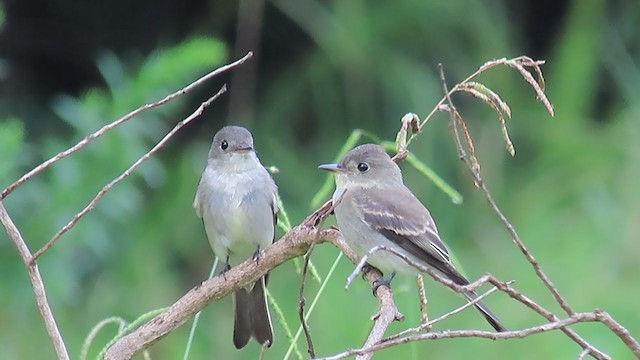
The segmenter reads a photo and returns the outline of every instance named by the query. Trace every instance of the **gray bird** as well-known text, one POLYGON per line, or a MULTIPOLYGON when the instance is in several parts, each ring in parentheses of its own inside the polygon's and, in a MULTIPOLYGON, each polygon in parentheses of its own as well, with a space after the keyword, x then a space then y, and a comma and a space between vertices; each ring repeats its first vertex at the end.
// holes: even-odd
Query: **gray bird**
MULTIPOLYGON (((202 218, 207 236, 215 255, 225 263, 222 273, 250 258, 258 259, 260 249, 273 243, 278 209, 276 200, 277 187, 267 170, 261 164, 254 150, 253 137, 247 129, 237 126, 227 126, 218 131, 215 135, 209 152, 207 165, 202 175, 193 204, 198 216, 202 218)), ((239 349, 245 346, 252 336, 262 345, 270 346, 273 342, 273 331, 265 293, 268 275, 244 289, 237 290, 234 295, 235 319, 233 339, 235 347, 239 349)))
MULTIPOLYGON (((338 226, 344 239, 360 258, 376 246, 383 246, 395 249, 415 262, 432 269, 458 285, 468 285, 469 281, 458 272, 451 263, 448 250, 440 237, 435 223, 427 209, 403 183, 401 171, 381 146, 373 144, 365 144, 350 150, 339 164, 323 164, 318 167, 335 173, 336 189, 332 199, 338 226)), ((418 270, 396 255, 387 251, 381 250, 370 255, 367 262, 385 273, 391 274, 386 284, 399 272, 416 274, 418 270)), ((474 305, 497 331, 507 331, 497 317, 480 301, 474 305)), ((475 292, 463 293, 470 300, 477 298, 475 292)))

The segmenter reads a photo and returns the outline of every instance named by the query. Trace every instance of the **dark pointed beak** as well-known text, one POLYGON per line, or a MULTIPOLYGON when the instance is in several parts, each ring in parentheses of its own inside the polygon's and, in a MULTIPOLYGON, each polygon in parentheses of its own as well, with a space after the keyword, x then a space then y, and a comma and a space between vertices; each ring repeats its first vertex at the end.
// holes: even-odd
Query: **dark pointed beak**
POLYGON ((346 170, 339 164, 323 164, 319 166, 318 167, 318 168, 324 170, 332 172, 343 172, 346 170))

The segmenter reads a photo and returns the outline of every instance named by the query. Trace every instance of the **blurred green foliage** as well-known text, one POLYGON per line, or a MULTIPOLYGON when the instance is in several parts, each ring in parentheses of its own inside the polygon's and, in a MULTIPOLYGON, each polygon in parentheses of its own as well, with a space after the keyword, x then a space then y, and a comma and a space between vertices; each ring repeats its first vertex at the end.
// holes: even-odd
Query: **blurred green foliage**
MULTIPOLYGON (((579 312, 602 307, 640 338, 640 285, 637 258, 640 253, 640 193, 637 188, 640 171, 640 82, 637 2, 572 1, 544 59, 548 93, 557 113, 551 120, 526 83, 510 68, 493 69, 479 79, 509 102, 514 116, 508 124, 517 153, 513 159, 506 153, 499 127, 490 108, 461 96, 454 97, 471 128, 486 181, 505 212, 555 284, 579 312)), ((274 176, 293 225, 302 220, 321 199, 311 200, 326 178, 315 166, 334 160, 353 129, 363 129, 383 140, 392 141, 406 111, 425 116, 442 95, 436 64, 442 61, 450 84, 464 78, 489 59, 524 55, 524 33, 518 13, 501 1, 399 2, 347 1, 326 2, 275 0, 265 6, 298 26, 314 45, 260 76, 254 119, 229 119, 225 122, 249 124, 254 134, 263 164, 281 169, 274 176)), ((72 357, 77 359, 84 336, 101 320, 115 315, 131 321, 147 311, 163 307, 206 278, 214 258, 191 204, 212 136, 222 123, 223 106, 215 103, 203 116, 199 130, 172 143, 102 199, 98 206, 39 260, 50 302, 72 357)), ((233 46, 198 36, 175 46, 160 46, 140 62, 105 51, 96 62, 106 85, 87 89, 81 96, 59 95, 48 107, 63 123, 61 132, 35 139, 21 120, 0 110, 0 183, 3 188, 27 170, 136 107, 163 97, 230 59, 226 49, 233 46)), ((406 182, 431 210, 441 234, 472 279, 488 271, 505 280, 516 280, 514 287, 560 314, 559 309, 489 209, 459 161, 449 134, 446 115, 433 119, 409 150, 465 197, 459 206, 409 163, 402 164, 406 182)), ((207 97, 197 92, 135 118, 31 180, 6 199, 5 204, 33 252, 79 211, 103 185, 124 170, 207 97)), ((5 233, 0 233, 0 359, 54 358, 23 264, 5 233)), ((378 306, 365 282, 357 281, 347 293, 342 286, 354 266, 343 259, 309 320, 318 355, 328 355, 362 344, 370 328, 369 318, 378 306)), ((409 344, 381 352, 376 358, 436 359, 481 358, 576 358, 580 350, 561 333, 553 332, 520 340, 492 341, 477 339, 444 340, 409 344)), ((194 341, 190 358, 254 359, 260 350, 254 343, 242 351, 233 349, 231 299, 226 298, 205 308, 194 341)), ((296 331, 299 276, 291 262, 273 270, 269 290, 296 331)), ((544 320, 500 293, 486 300, 511 330, 539 324, 544 320)), ((391 332, 419 323, 418 299, 413 278, 399 278, 393 283, 398 306, 408 320, 392 325, 391 332)), ((616 358, 632 358, 625 346, 602 325, 586 324, 575 327, 594 345, 616 358)), ((186 343, 188 325, 151 347, 153 359, 181 359, 186 343)), ((457 295, 427 279, 431 315, 436 316, 464 303, 457 295)), ((437 325, 435 329, 488 327, 471 309, 437 325)), ((330 244, 317 247, 312 259, 323 279, 338 253, 330 244)), ((265 358, 281 359, 288 347, 284 330, 276 325, 276 341, 265 358)), ((100 332, 88 356, 93 357, 118 329, 114 324, 100 332)), ((307 292, 310 299, 321 285, 308 279, 307 292)), ((305 339, 299 339, 299 349, 305 355, 305 339)), ((274 36, 265 22, 264 37, 274 36)))

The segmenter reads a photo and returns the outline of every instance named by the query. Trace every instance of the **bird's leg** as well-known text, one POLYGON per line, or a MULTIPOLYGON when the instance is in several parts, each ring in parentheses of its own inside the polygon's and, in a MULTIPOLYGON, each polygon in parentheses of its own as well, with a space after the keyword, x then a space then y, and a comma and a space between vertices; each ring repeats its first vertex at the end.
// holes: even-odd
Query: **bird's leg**
POLYGON ((257 246, 256 250, 253 255, 253 260, 257 262, 259 265, 260 251, 260 246, 257 246))
POLYGON ((381 286, 385 286, 391 289, 390 285, 396 274, 396 272, 392 272, 388 279, 385 280, 384 278, 380 279, 374 281, 373 286, 373 295, 377 297, 376 293, 377 289, 381 286))
POLYGON ((231 268, 230 264, 229 263, 229 255, 227 255, 226 259, 225 264, 222 269, 218 274, 219 275, 223 275, 225 282, 226 280, 226 274, 231 268))

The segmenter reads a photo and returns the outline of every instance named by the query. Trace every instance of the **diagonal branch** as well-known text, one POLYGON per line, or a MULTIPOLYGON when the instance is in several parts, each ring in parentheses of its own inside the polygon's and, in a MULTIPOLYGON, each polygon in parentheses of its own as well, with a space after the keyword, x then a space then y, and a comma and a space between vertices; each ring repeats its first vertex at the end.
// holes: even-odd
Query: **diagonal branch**
MULTIPOLYGON (((443 66, 439 66, 440 75, 447 104, 446 108, 450 115, 450 126, 453 131, 453 136, 460 158, 465 164, 471 175, 477 187, 481 189, 493 211, 498 217, 511 236, 514 243, 524 255, 533 268, 536 274, 544 284, 558 303, 565 311, 570 316, 576 313, 562 296, 551 280, 540 267, 537 261, 521 239, 513 226, 499 208, 495 202, 482 177, 479 164, 473 152, 473 143, 466 129, 466 125, 451 99, 444 74, 443 66), (469 154, 465 152, 458 130, 459 125, 461 127, 468 147, 472 152, 469 154)), ((583 349, 589 349, 590 354, 597 359, 605 359, 610 357, 591 345, 574 331, 564 327, 565 334, 582 346, 583 349)), ((549 318, 557 322, 557 317, 551 312, 549 318)), ((543 92, 539 87, 535 89, 537 93, 543 92)), ((552 107, 550 111, 552 114, 552 107)))
POLYGON ((58 154, 39 165, 24 175, 19 179, 4 189, 0 195, 0 200, 4 199, 18 187, 53 164, 81 149, 94 140, 102 136, 111 130, 134 117, 148 110, 161 106, 178 97, 190 92, 212 78, 242 64, 253 56, 253 52, 248 52, 244 57, 230 64, 221 67, 205 75, 182 89, 175 92, 158 101, 140 107, 117 120, 104 126, 100 129, 82 140, 72 147, 58 154))
POLYGON ((145 105, 133 111, 121 118, 105 126, 96 132, 88 136, 72 147, 60 153, 39 165, 5 189, 0 196, 0 219, 7 232, 14 242, 27 269, 34 291, 35 298, 46 327, 59 359, 65 359, 69 358, 63 339, 57 326, 47 299, 45 288, 35 259, 53 245, 62 234, 72 228, 78 220, 91 211, 99 199, 114 186, 125 178, 143 162, 152 155, 168 141, 170 137, 184 125, 201 114, 204 109, 219 96, 227 90, 224 86, 218 93, 204 103, 189 117, 181 122, 150 151, 142 157, 120 176, 104 187, 86 208, 76 215, 73 220, 62 229, 41 249, 33 256, 1 201, 18 187, 56 162, 81 149, 91 142, 124 122, 141 113, 152 108, 160 106, 178 97, 191 91, 213 77, 243 63, 253 55, 250 51, 246 56, 228 65, 223 66, 202 77, 184 88, 170 95, 159 101, 145 105))
POLYGON ((94 209, 98 201, 109 191, 116 185, 127 177, 140 166, 143 162, 147 160, 160 149, 184 126, 193 120, 199 117, 209 105, 227 91, 225 84, 216 94, 204 102, 189 116, 174 126, 174 128, 168 133, 150 150, 141 157, 125 171, 102 188, 83 210, 79 212, 62 228, 41 248, 34 254, 31 261, 33 262, 41 255, 53 246, 60 237, 75 226, 79 220, 94 209))
POLYGON ((38 267, 36 263, 31 261, 31 253, 27 245, 21 235, 18 229, 13 222, 1 200, 0 203, 0 220, 5 228, 7 233, 13 241, 24 263, 27 268, 34 292, 37 305, 45 324, 46 329, 53 343, 56 352, 59 359, 64 360, 68 360, 69 358, 64 341, 56 324, 56 322, 48 302, 44 284, 38 267))
POLYGON ((500 332, 501 333, 487 331, 473 330, 462 330, 435 332, 431 332, 404 337, 385 342, 380 343, 370 347, 364 347, 360 349, 351 350, 329 357, 320 358, 316 360, 336 360, 345 358, 356 355, 362 355, 398 345, 416 341, 458 338, 481 338, 495 340, 500 340, 522 338, 541 333, 564 328, 579 323, 600 321, 598 317, 597 311, 587 313, 576 313, 566 319, 560 320, 545 324, 516 331, 500 332))
POLYGON ((108 349, 105 356, 106 360, 129 359, 182 325, 211 302, 221 298, 244 286, 255 281, 277 266, 295 257, 304 255, 314 241, 321 242, 329 241, 337 244, 339 232, 334 229, 318 230, 311 225, 312 221, 308 220, 294 228, 273 244, 263 250, 259 263, 250 259, 226 272, 224 277, 218 276, 205 281, 191 290, 162 313, 154 318, 138 329, 120 339, 108 349))

